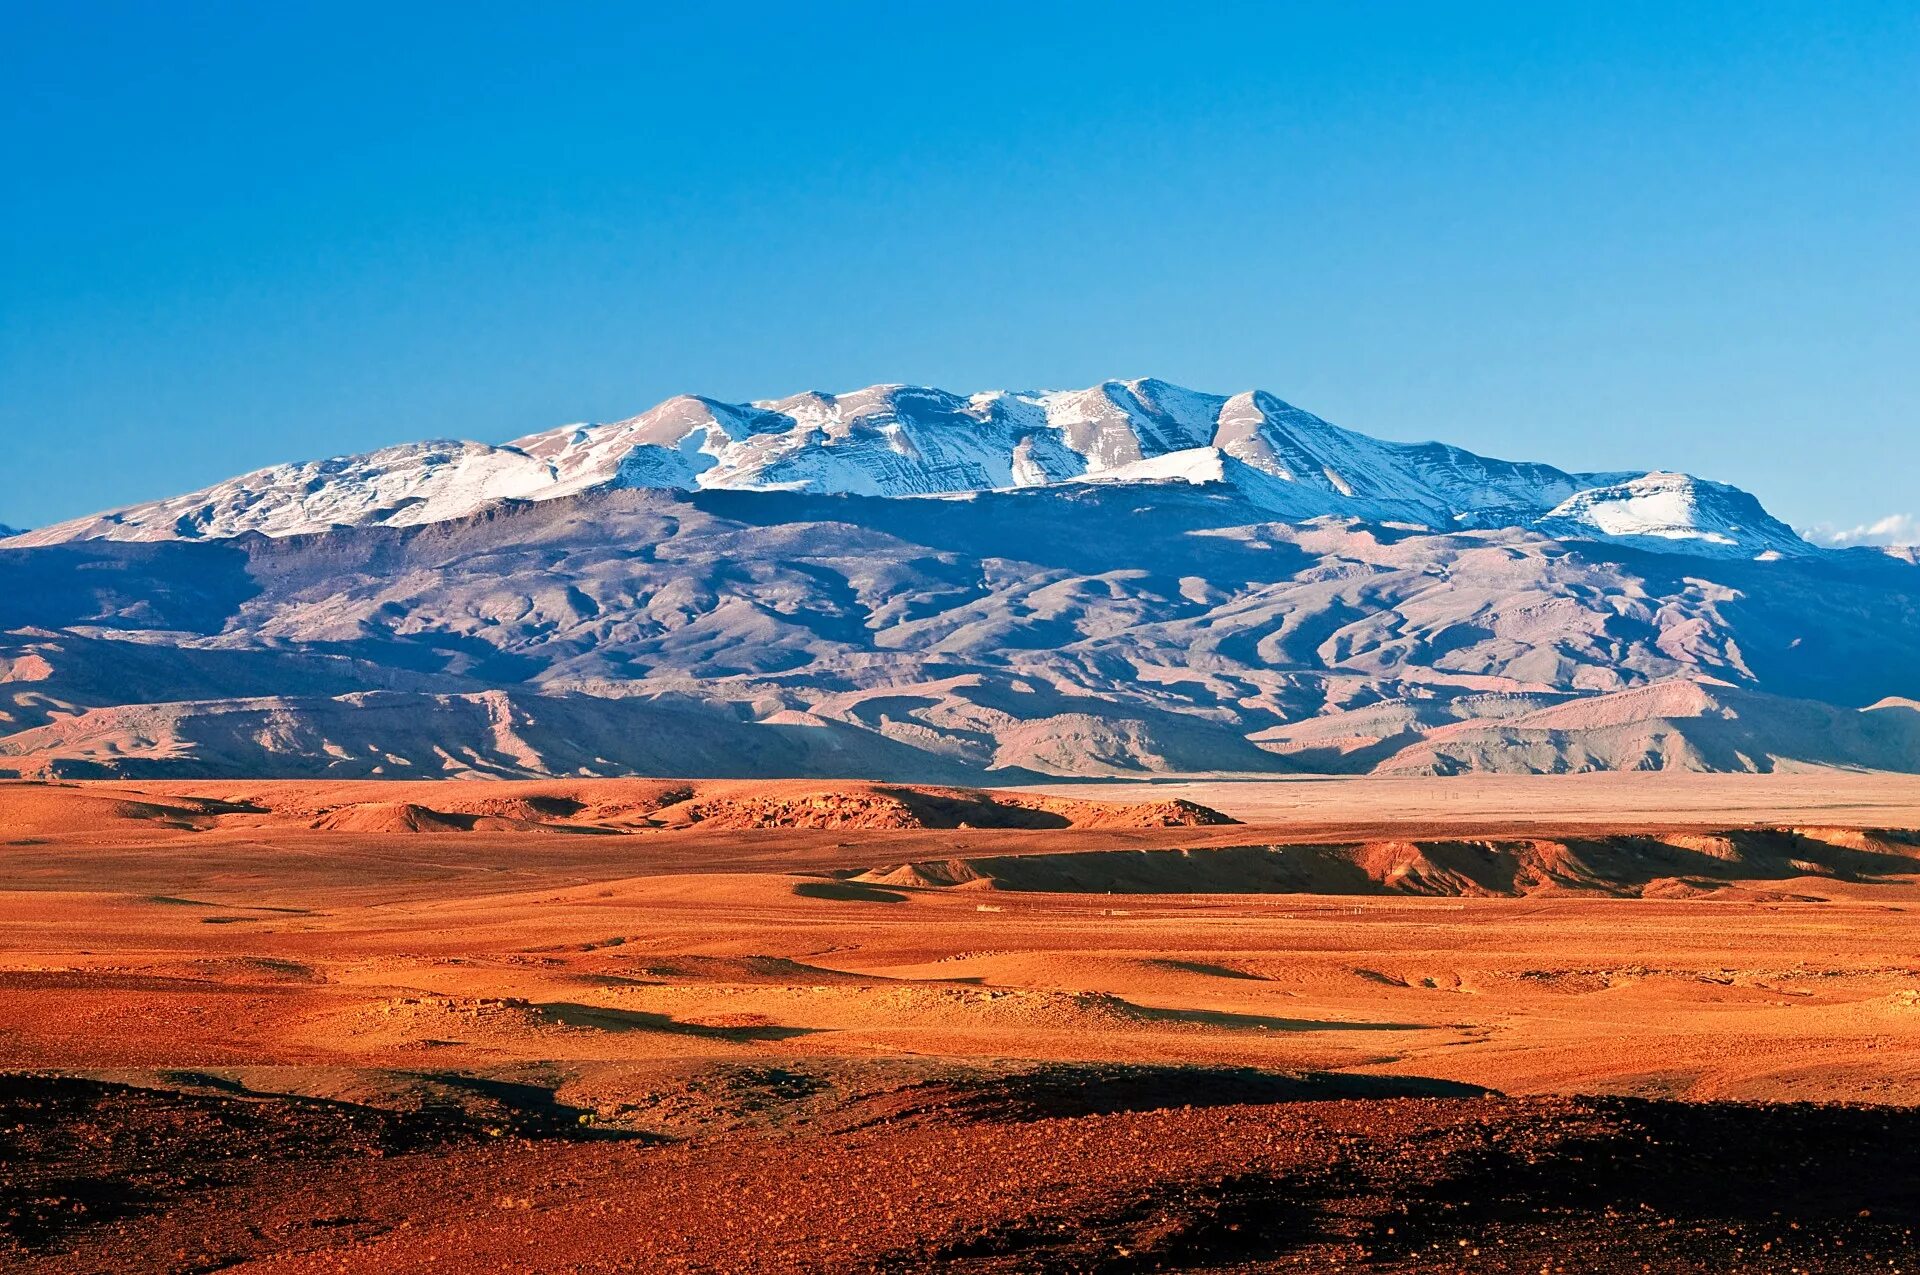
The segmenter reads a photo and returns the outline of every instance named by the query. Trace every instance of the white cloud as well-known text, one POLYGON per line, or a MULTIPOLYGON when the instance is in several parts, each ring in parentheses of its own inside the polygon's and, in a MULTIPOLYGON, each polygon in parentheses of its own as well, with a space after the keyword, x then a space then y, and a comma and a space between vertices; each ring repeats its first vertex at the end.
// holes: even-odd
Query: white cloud
POLYGON ((1803 529, 1802 534, 1813 543, 1838 548, 1858 546, 1920 545, 1920 516, 1908 513, 1889 515, 1874 522, 1849 528, 1837 528, 1830 524, 1819 524, 1803 529))

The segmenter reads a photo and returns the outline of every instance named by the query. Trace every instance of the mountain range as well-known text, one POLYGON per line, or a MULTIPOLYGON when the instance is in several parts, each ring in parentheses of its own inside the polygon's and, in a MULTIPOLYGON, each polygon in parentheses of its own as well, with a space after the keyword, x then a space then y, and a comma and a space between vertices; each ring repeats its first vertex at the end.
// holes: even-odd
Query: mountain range
POLYGON ((623 422, 563 427, 501 445, 440 441, 258 471, 198 491, 50 527, 18 538, 26 545, 92 538, 144 540, 230 537, 251 531, 283 536, 347 526, 420 524, 461 517, 503 500, 546 500, 613 488, 788 491, 891 497, 943 495, 1086 482, 1181 481, 1229 486, 1262 513, 1289 521, 1331 516, 1450 529, 1520 526, 1583 537, 1666 542, 1692 551, 1738 554, 1805 551, 1809 546, 1744 492, 1677 473, 1569 473, 1544 465, 1494 460, 1446 444, 1384 442, 1340 428, 1261 391, 1217 397, 1148 379, 1110 382, 1079 391, 959 394, 888 384, 837 396, 815 392, 741 405, 682 395, 623 422))
POLYGON ((681 396, 619 423, 562 427, 502 445, 439 441, 257 471, 201 490, 0 539, 0 767, 24 774, 215 775, 835 775, 939 781, 1091 774, 1315 771, 1415 773, 1635 768, 1746 769, 1821 763, 1920 771, 1920 573, 1910 556, 1812 547, 1740 489, 1671 472, 1580 473, 1348 432, 1261 391, 1221 397, 1141 379, 1074 391, 959 394, 901 385, 742 404, 681 396))

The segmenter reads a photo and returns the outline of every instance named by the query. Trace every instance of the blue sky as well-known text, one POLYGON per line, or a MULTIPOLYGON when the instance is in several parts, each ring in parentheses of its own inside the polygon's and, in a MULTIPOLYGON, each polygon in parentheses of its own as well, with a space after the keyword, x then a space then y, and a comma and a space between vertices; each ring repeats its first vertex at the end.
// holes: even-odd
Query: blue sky
POLYGON ((188 489, 252 467, 436 435, 498 440, 569 421, 623 417, 677 391, 741 398, 905 380, 956 388, 1070 386, 1146 374, 1221 392, 1262 386, 1350 428, 1588 469, 1678 467, 1750 487, 1788 521, 1850 527, 1920 513, 1920 16, 1912 4, 1476 5, 736 5, 711 15, 642 6, 0 3, 0 521, 28 525, 188 489))

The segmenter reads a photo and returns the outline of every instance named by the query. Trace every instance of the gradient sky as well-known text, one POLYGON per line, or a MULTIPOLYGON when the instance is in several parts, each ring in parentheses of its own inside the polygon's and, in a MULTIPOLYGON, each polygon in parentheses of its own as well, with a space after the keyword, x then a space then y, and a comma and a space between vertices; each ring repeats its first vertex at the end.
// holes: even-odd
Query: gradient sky
POLYGON ((1852 527, 1920 515, 1920 9, 1909 3, 1488 5, 738 4, 701 17, 698 6, 0 2, 0 521, 24 526, 186 490, 253 467, 437 435, 499 440, 569 421, 625 417, 676 391, 740 399, 902 380, 960 389, 1086 385, 1108 376, 1152 375, 1218 392, 1261 386, 1350 428, 1585 469, 1677 467, 1746 486, 1789 522, 1852 527))

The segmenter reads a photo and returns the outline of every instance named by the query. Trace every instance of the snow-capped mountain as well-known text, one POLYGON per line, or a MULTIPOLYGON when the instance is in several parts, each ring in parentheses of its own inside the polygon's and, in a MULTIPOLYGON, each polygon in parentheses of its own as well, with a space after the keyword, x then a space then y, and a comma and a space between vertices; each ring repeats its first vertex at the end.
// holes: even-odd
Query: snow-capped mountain
POLYGON ((254 532, 279 537, 343 526, 410 525, 456 519, 502 501, 540 501, 597 489, 639 488, 760 490, 890 497, 943 495, 1093 481, 1224 484, 1260 511, 1284 522, 1331 516, 1436 529, 1533 528, 1563 538, 1596 539, 1723 556, 1812 552, 1811 547, 1740 490, 1675 474, 1574 474, 1545 465, 1491 459, 1441 443, 1392 443, 1345 430, 1260 390, 1222 397, 1143 378, 1068 391, 956 394, 924 387, 881 385, 838 396, 815 392, 739 405, 681 395, 625 421, 551 429, 500 446, 458 441, 407 444, 357 456, 271 467, 183 495, 51 526, 15 537, 14 545, 43 545, 83 539, 148 540, 223 538, 254 532))
POLYGON ((1677 547, 1745 554, 1754 552, 1803 553, 1810 547, 1795 531, 1771 517, 1754 496, 1737 488, 1676 473, 1656 472, 1575 493, 1536 522, 1535 527, 1568 538, 1599 538, 1621 542, 1670 541, 1677 547))

